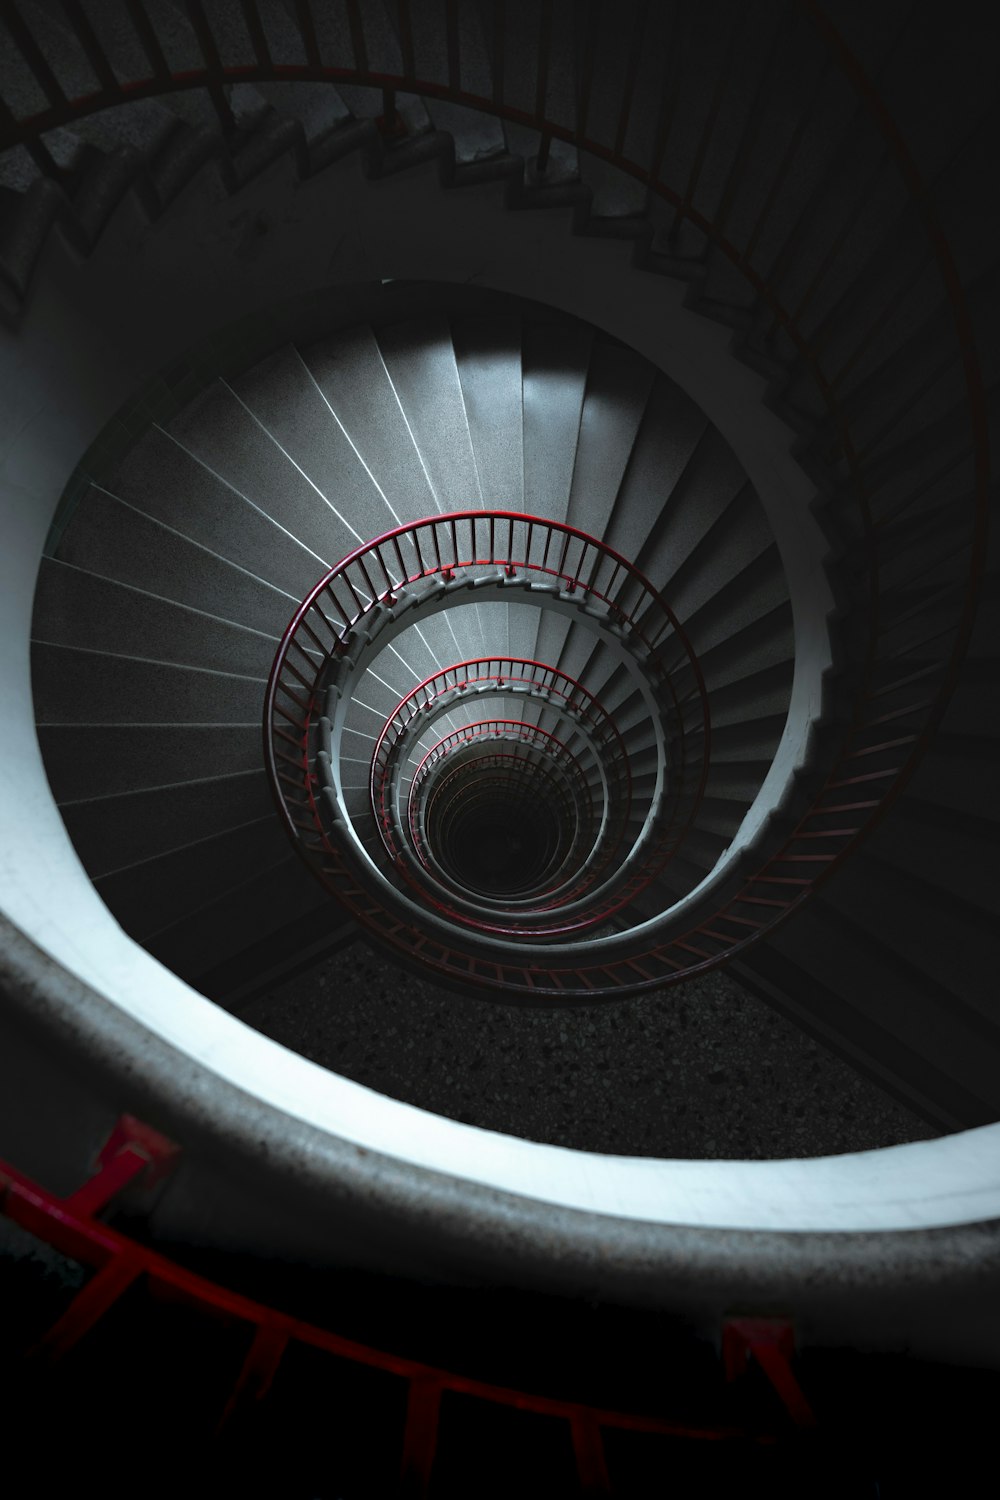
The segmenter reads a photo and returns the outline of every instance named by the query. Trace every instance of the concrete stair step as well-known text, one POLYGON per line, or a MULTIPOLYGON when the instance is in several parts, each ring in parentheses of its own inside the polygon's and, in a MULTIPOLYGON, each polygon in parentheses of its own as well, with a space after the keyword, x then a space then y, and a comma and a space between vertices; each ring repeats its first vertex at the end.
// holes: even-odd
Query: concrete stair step
MULTIPOLYGON (((654 586, 664 586, 676 567, 671 546, 662 556, 649 543, 661 523, 659 512, 674 502, 679 484, 707 430, 704 414, 674 382, 659 377, 654 383, 636 439, 635 445, 603 537, 607 544, 627 558, 639 562, 645 548, 652 571, 643 567, 654 586)), ((674 538, 690 534, 689 547, 699 540, 711 523, 711 516, 690 516, 687 526, 675 529, 674 538)))
POLYGON ((911 874, 948 896, 959 899, 974 911, 1000 916, 1000 907, 995 878, 995 824, 983 820, 974 813, 961 813, 947 806, 937 806, 910 799, 905 806, 905 817, 890 812, 865 843, 865 852, 885 862, 902 874, 911 874))
POLYGON ((852 858, 850 870, 840 872, 823 888, 823 900, 899 956, 901 962, 927 979, 959 995, 963 1003, 1000 1026, 1000 1012, 997 1007, 991 957, 995 950, 996 913, 969 904, 939 881, 899 869, 868 854, 867 845, 852 858))
POLYGON ((433 514, 437 511, 433 491, 383 360, 374 331, 367 327, 341 333, 319 345, 301 349, 302 357, 320 391, 365 467, 374 475, 391 511, 402 518, 433 514))
POLYGON ((54 645, 72 645, 74 649, 133 656, 150 662, 189 666, 266 680, 278 643, 276 638, 107 579, 51 558, 43 558, 36 592, 34 626, 35 639, 54 645))
POLYGON ((483 506, 522 512, 531 508, 525 497, 525 484, 520 320, 512 317, 484 317, 461 319, 453 325, 452 338, 479 481, 483 506))
POLYGON ((216 617, 279 639, 298 600, 165 524, 152 519, 99 487, 93 485, 76 507, 59 540, 56 556, 61 562, 176 603, 204 611, 216 617))
POLYGON ((625 348, 598 340, 592 349, 585 393, 580 416, 578 442, 566 520, 593 536, 603 537, 632 454, 656 374, 648 363, 625 348))
POLYGON ((164 431, 154 428, 146 434, 120 466, 112 482, 116 494, 132 506, 231 563, 250 572, 299 601, 326 569, 326 559, 299 541, 284 523, 269 516, 266 509, 257 505, 213 471, 210 457, 207 466, 164 431))
POLYGON ((712 701, 713 736, 717 729, 729 728, 744 721, 771 718, 783 713, 787 706, 791 683, 792 662, 783 662, 734 681, 716 692, 712 701))
POLYGON ((58 802, 81 802, 145 790, 156 784, 174 785, 196 777, 200 767, 222 778, 257 771, 261 765, 260 723, 254 721, 246 723, 216 724, 93 724, 41 724, 37 730, 49 780, 58 802))
MULTIPOLYGON (((996 1118, 999 1039, 997 1028, 971 1009, 953 988, 941 986, 923 974, 920 969, 828 905, 815 898, 770 937, 770 944, 819 980, 836 995, 847 997, 852 1008, 863 1012, 897 1042, 903 1042, 979 1099, 983 1117, 996 1118)), ((850 1035, 847 1014, 839 1022, 850 1035)))
POLYGON ((224 381, 217 380, 170 422, 169 431, 185 449, 266 516, 271 516, 280 501, 280 525, 321 561, 320 574, 357 544, 357 536, 326 498, 292 462, 278 440, 224 381))
POLYGON ((588 329, 557 323, 525 324, 522 334, 524 492, 527 508, 556 521, 565 521, 568 511, 593 340, 588 329))
MULTIPOLYGON (((61 804, 62 816, 77 851, 93 880, 206 838, 269 816, 274 811, 268 778, 263 767, 238 775, 225 777, 214 774, 210 760, 204 765, 205 778, 89 800, 61 804)), ((154 765, 149 774, 158 774, 154 765)))
POLYGON ((379 485, 380 466, 367 468, 318 385, 299 350, 287 345, 233 383, 233 390, 277 446, 287 466, 305 481, 322 508, 323 551, 336 561, 359 544, 397 524, 397 515, 379 485))
MULTIPOLYGON (((768 604, 787 597, 788 591, 780 558, 761 506, 750 486, 746 484, 733 498, 732 502, 663 585, 668 602, 688 631, 699 613, 738 577, 746 575, 753 564, 766 557, 769 588, 764 596, 768 604)), ((757 571, 749 576, 762 583, 765 565, 762 561, 757 571)))
POLYGON ((436 509, 443 511, 479 508, 482 504, 480 482, 448 319, 442 313, 432 313, 382 329, 378 335, 379 351, 419 455, 434 497, 436 509))
POLYGON ((32 655, 36 716, 41 724, 191 724, 249 723, 261 717, 265 680, 192 667, 163 663, 66 646, 36 643, 32 655))
POLYGON ((646 535, 634 556, 637 566, 653 584, 669 593, 670 578, 710 529, 726 512, 746 483, 742 467, 716 430, 706 427, 694 449, 689 451, 687 461, 671 488, 661 483, 657 492, 664 497, 661 511, 655 519, 650 516, 646 535))
POLYGON ((272 809, 267 814, 244 825, 195 842, 107 875, 94 883, 98 891, 125 930, 140 941, 204 907, 257 872, 288 857, 288 838, 272 809))
POLYGON ((749 948, 732 967, 739 980, 794 1022, 845 1058, 848 1062, 944 1132, 990 1122, 995 1117, 983 1100, 948 1072, 942 1060, 924 1054, 914 1038, 893 1031, 879 1014, 866 1012, 863 996, 853 991, 840 995, 804 954, 805 967, 778 946, 779 932, 772 939, 749 948))
POLYGON ((151 953, 174 972, 212 994, 211 975, 225 965, 228 985, 235 979, 233 959, 256 950, 256 964, 267 963, 268 955, 263 946, 272 940, 271 963, 279 962, 285 974, 294 966, 297 952, 322 946, 324 951, 342 945, 355 930, 333 897, 322 888, 293 852, 262 869, 258 864, 246 880, 192 914, 178 920, 146 941, 151 953), (290 928, 298 939, 292 945, 282 944, 282 934, 290 928))

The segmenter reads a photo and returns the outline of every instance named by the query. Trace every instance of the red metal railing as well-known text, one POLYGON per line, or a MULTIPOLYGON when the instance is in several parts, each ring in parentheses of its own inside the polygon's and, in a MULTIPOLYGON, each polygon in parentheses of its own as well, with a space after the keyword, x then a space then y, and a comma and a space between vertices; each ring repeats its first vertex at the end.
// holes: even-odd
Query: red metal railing
MULTIPOLYGON (((603 1408, 501 1385, 380 1349, 270 1306, 200 1275, 98 1218, 131 1180, 167 1170, 178 1149, 143 1123, 125 1115, 100 1154, 97 1173, 68 1197, 53 1193, 7 1163, 0 1161, 0 1213, 42 1242, 94 1273, 50 1327, 40 1329, 26 1356, 36 1368, 55 1364, 76 1348, 114 1309, 124 1294, 138 1284, 204 1314, 207 1319, 247 1330, 246 1354, 219 1393, 215 1432, 266 1402, 281 1364, 296 1347, 310 1348, 355 1366, 383 1371, 405 1383, 408 1395, 400 1438, 400 1493, 426 1495, 439 1446, 439 1414, 442 1397, 450 1392, 469 1396, 490 1406, 538 1413, 568 1423, 577 1478, 586 1493, 613 1493, 604 1451, 603 1433, 632 1431, 677 1440, 772 1444, 780 1439, 780 1429, 714 1420, 703 1422, 603 1408)), ((728 1380, 739 1376, 751 1352, 775 1388, 793 1423, 808 1427, 816 1421, 794 1374, 791 1329, 787 1321, 730 1319, 722 1327, 723 1372, 728 1380)), ((152 1363, 158 1355, 155 1347, 146 1351, 152 1363)))

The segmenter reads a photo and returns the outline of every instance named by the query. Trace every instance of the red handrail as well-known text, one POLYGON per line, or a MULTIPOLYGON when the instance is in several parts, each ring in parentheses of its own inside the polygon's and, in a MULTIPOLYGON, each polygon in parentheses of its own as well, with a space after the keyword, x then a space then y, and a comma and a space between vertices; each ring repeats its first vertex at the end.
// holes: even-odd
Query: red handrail
MULTIPOLYGON (((56 1362, 76 1347, 114 1308, 124 1293, 142 1280, 211 1319, 243 1325, 252 1336, 247 1353, 228 1390, 220 1387, 216 1434, 233 1419, 239 1408, 265 1401, 281 1363, 297 1344, 364 1368, 377 1369, 407 1382, 410 1397, 401 1438, 401 1469, 405 1472, 415 1459, 411 1430, 414 1406, 427 1391, 465 1394, 491 1405, 530 1411, 569 1423, 581 1482, 593 1474, 593 1454, 602 1454, 601 1429, 657 1434, 674 1439, 775 1443, 778 1434, 765 1428, 633 1413, 530 1392, 478 1378, 381 1349, 273 1307, 188 1269, 151 1247, 94 1217, 121 1186, 120 1160, 129 1158, 129 1176, 148 1168, 149 1156, 132 1151, 119 1123, 119 1148, 111 1157, 104 1151, 98 1173, 81 1190, 62 1198, 0 1159, 0 1214, 74 1262, 93 1268, 94 1273, 53 1325, 41 1332, 28 1355, 37 1365, 56 1362), (577 1444, 581 1431, 587 1443, 577 1444)), ((437 1404, 421 1403, 426 1416, 419 1465, 427 1482, 438 1445, 437 1404)), ((149 1130, 125 1116, 130 1129, 149 1130)))

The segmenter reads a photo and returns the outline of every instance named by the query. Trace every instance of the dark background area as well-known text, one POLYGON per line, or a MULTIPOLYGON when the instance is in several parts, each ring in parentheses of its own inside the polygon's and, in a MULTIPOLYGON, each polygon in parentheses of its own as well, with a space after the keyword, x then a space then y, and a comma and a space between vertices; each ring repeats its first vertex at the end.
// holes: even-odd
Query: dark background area
POLYGON ((403 971, 361 941, 248 1003, 238 1013, 249 1025, 311 1060, 386 1095, 475 1126, 580 1150, 655 1157, 780 1158, 864 1150, 932 1137, 940 1133, 721 971, 630 1000, 579 1008, 535 1010, 455 994, 403 971))

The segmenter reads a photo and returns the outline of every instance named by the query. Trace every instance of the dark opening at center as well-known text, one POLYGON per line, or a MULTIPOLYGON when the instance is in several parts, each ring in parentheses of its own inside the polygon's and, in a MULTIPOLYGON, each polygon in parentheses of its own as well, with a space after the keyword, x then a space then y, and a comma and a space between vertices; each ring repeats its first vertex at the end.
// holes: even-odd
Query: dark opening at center
POLYGON ((553 813, 536 799, 492 796, 486 799, 471 797, 468 806, 455 808, 443 854, 456 879, 472 889, 497 894, 515 895, 540 880, 551 860, 558 841, 558 831, 553 813))

